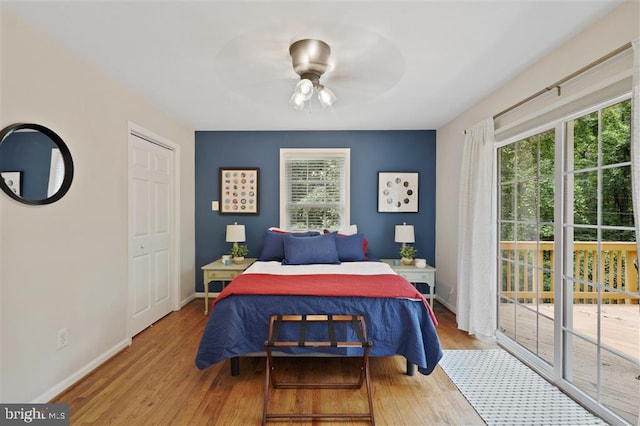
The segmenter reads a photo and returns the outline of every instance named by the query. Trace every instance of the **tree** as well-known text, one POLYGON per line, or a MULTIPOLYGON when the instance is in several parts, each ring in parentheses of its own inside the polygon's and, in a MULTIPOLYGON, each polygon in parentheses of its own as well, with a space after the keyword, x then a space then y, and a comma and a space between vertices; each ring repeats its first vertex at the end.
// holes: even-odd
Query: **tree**
MULTIPOLYGON (((566 160, 569 171, 566 184, 572 186, 573 208, 573 220, 574 224, 594 226, 577 230, 574 236, 577 240, 595 240, 597 235, 598 214, 601 214, 602 225, 632 227, 634 223, 631 190, 630 144, 631 101, 626 100, 567 122, 573 132, 572 145, 565 150, 573 155, 566 160), (602 197, 599 203, 598 194, 602 197)), ((555 130, 551 129, 498 149, 500 207, 499 216, 501 221, 516 221, 519 226, 501 226, 501 240, 526 239, 554 240, 555 187, 555 130), (536 235, 531 235, 531 227, 536 227, 536 235), (523 230, 515 235, 518 229, 523 230)), ((634 232, 606 230, 606 238, 618 241, 635 241, 634 232)))

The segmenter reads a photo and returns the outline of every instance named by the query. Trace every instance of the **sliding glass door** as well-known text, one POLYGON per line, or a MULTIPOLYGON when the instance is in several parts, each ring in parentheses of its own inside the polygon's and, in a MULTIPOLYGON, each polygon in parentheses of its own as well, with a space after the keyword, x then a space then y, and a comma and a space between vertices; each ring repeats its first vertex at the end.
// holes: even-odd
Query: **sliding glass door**
POLYGON ((500 245, 498 255, 498 338, 575 397, 598 407, 598 411, 611 413, 632 424, 638 424, 640 384, 640 315, 637 260, 631 193, 630 134, 630 99, 617 99, 551 125, 547 128, 506 143, 497 149, 498 167, 498 228, 500 245))
POLYGON ((500 274, 498 327, 501 332, 549 365, 554 365, 554 346, 553 283, 555 262, 553 258, 555 241, 554 219, 555 211, 554 197, 555 185, 555 129, 549 129, 517 141, 498 149, 500 206, 499 204, 499 268, 500 274))

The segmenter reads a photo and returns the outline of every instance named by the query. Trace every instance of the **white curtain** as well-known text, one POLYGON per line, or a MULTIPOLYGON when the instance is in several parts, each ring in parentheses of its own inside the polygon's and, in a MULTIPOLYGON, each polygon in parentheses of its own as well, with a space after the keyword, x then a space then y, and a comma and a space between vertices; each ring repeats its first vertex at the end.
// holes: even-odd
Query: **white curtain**
POLYGON ((466 130, 460 176, 458 231, 457 298, 457 317, 458 327, 483 340, 494 340, 496 325, 496 291, 495 272, 496 266, 495 233, 495 207, 493 179, 494 173, 494 119, 487 119, 466 130))
POLYGON ((47 197, 50 197, 57 193, 61 186, 63 182, 65 173, 64 162, 60 149, 54 147, 51 151, 51 157, 49 178, 48 185, 47 197))
POLYGON ((635 39, 632 43, 634 53, 633 70, 631 117, 631 143, 632 193, 637 250, 640 254, 640 241, 637 240, 640 235, 640 48, 639 41, 635 39))

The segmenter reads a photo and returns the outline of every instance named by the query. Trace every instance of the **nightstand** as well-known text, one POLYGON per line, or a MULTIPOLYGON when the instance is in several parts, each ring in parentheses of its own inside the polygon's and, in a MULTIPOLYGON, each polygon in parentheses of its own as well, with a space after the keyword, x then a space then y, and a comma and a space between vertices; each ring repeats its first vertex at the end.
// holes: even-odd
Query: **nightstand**
POLYGON ((203 271, 203 276, 205 300, 205 307, 204 314, 207 315, 209 307, 208 300, 208 294, 209 284, 213 281, 221 281, 224 289, 224 283, 232 280, 243 272, 258 259, 254 258, 245 258, 242 264, 237 264, 233 263, 230 265, 226 265, 219 259, 201 267, 203 271))
POLYGON ((424 268, 417 268, 414 264, 410 265, 401 264, 396 266, 393 264, 394 260, 400 260, 398 259, 381 259, 383 262, 388 264, 393 270, 413 284, 418 283, 426 283, 429 287, 429 299, 431 307, 433 308, 433 303, 435 283, 435 273, 436 269, 433 267, 428 265, 424 268))

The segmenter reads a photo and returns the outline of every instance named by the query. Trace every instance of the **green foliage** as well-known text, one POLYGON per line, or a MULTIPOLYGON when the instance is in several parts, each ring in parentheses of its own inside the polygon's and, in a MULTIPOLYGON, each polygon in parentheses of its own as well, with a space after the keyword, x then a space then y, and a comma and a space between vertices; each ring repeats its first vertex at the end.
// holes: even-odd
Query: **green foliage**
MULTIPOLYGON (((634 223, 631 193, 630 141, 631 101, 627 100, 567 122, 568 133, 573 134, 572 145, 565 148, 568 159, 565 187, 572 185, 573 193, 573 224, 588 225, 573 236, 578 241, 592 241, 597 239, 597 225, 632 227, 634 223)), ((498 149, 500 208, 499 212, 501 240, 554 240, 555 190, 555 129, 546 131, 498 149), (516 225, 508 226, 506 221, 516 225)), ((616 233, 608 232, 608 237, 614 237, 613 241, 635 241, 635 234, 621 231, 616 233)))
POLYGON ((230 250, 229 254, 233 257, 243 257, 248 254, 248 247, 247 245, 234 243, 230 250))
MULTIPOLYGON (((606 166, 630 162, 630 123, 631 105, 628 100, 603 109, 599 115, 597 111, 574 121, 574 167, 576 171, 575 178, 578 183, 575 190, 574 215, 575 224, 596 224, 600 210, 603 225, 633 226, 631 191, 631 170, 629 165, 603 169, 600 177, 597 171, 584 170, 598 166, 598 155, 601 155, 601 165, 606 166), (599 206, 596 198, 599 188, 602 195, 601 205, 599 206), (599 149, 599 137, 602 143, 599 149)), ((595 229, 590 238, 595 239, 595 229)))
POLYGON ((401 257, 404 258, 412 259, 416 256, 417 252, 417 251, 414 247, 407 245, 403 245, 399 252, 401 257))

